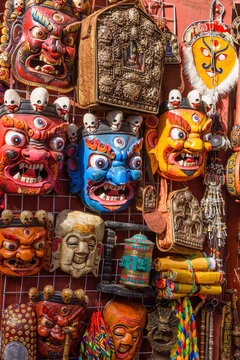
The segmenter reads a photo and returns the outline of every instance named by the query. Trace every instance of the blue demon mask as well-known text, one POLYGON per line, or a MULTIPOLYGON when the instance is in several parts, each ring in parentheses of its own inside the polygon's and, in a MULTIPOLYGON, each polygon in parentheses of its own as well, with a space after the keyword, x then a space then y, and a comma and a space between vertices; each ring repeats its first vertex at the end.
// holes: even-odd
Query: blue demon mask
POLYGON ((67 165, 69 174, 71 178, 70 192, 77 193, 83 203, 89 208, 94 211, 106 212, 121 211, 130 205, 134 199, 137 182, 142 176, 141 170, 142 160, 140 155, 140 151, 142 147, 142 139, 138 139, 137 132, 132 130, 131 123, 123 122, 119 130, 115 130, 106 122, 100 122, 92 131, 86 127, 78 130, 78 142, 69 146, 67 151, 69 158, 67 165))

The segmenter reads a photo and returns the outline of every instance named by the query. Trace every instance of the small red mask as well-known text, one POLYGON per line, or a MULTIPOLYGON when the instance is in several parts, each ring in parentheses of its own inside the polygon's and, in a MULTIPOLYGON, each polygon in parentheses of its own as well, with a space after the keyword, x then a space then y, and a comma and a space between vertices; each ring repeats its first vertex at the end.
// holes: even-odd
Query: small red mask
POLYGON ((63 303, 61 296, 55 294, 52 298, 47 301, 46 302, 41 294, 39 298, 38 296, 36 307, 38 342, 38 355, 44 358, 62 358, 65 342, 66 335, 64 330, 69 327, 72 329, 70 339, 70 344, 69 348, 72 355, 77 355, 78 351, 78 343, 81 337, 81 334, 84 329, 83 314, 83 306, 73 299, 68 303, 63 303))

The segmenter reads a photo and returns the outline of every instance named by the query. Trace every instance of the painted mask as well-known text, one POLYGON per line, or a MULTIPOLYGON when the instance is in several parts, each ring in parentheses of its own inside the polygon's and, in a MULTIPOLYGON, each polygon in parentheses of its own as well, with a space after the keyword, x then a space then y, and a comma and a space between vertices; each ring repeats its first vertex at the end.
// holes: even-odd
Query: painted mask
POLYGON ((98 276, 98 271, 99 263, 101 259, 102 243, 104 232, 104 221, 99 216, 78 211, 64 210, 58 214, 55 229, 55 237, 53 246, 52 271, 59 267, 65 272, 70 274, 74 277, 77 278, 92 271, 94 276, 98 276))
MULTIPOLYGON (((77 298, 76 295, 68 296, 67 301, 63 291, 62 293, 56 292, 46 301, 43 293, 38 295, 36 301, 37 331, 38 336, 37 343, 38 355, 43 358, 53 359, 58 358, 62 358, 63 353, 69 352, 73 355, 77 355, 78 349, 78 342, 84 329, 83 314, 85 303, 77 298), (68 338, 69 341, 66 341, 67 338, 66 333, 70 334, 70 339, 68 338)), ((70 290, 69 288, 64 290, 70 290)))
POLYGON ((211 93, 214 89, 216 97, 219 95, 223 95, 231 90, 236 84, 238 76, 238 67, 237 54, 231 34, 231 30, 230 27, 222 22, 222 17, 224 10, 224 8, 218 0, 214 0, 211 5, 211 20, 201 21, 196 22, 188 26, 183 35, 183 42, 188 46, 183 49, 184 59, 184 69, 193 87, 200 91, 201 93, 206 95, 211 93))
POLYGON ((10 210, 3 210, 0 222, 0 271, 1 273, 13 276, 22 276, 33 275, 39 272, 43 268, 49 272, 50 266, 52 239, 52 232, 48 227, 46 212, 42 210, 36 213, 34 217, 30 211, 23 211, 19 217, 13 217, 10 210), (45 220, 41 217, 44 212, 46 215, 45 220))
POLYGON ((146 319, 146 309, 140 304, 127 301, 123 300, 119 301, 111 300, 106 305, 103 312, 103 316, 104 320, 110 331, 113 339, 115 352, 116 360, 124 359, 125 360, 135 360, 137 357, 139 349, 141 345, 142 336, 145 325, 146 319))
POLYGON ((95 132, 89 132, 87 127, 79 130, 79 142, 75 145, 73 144, 68 147, 67 152, 70 158, 67 163, 68 170, 71 180, 70 191, 78 194, 82 202, 93 211, 110 212, 123 210, 131 204, 134 200, 137 181, 142 177, 141 168, 142 161, 140 155, 140 151, 142 147, 142 139, 138 139, 137 132, 133 132, 130 127, 129 122, 121 122, 116 114, 110 116, 106 115, 109 122, 100 122, 95 132))
POLYGON ((147 129, 145 133, 145 144, 150 161, 153 174, 157 171, 162 176, 168 179, 176 181, 184 181, 195 178, 204 172, 207 158, 207 152, 211 150, 211 128, 212 120, 208 119, 205 112, 204 107, 198 92, 193 91, 189 94, 188 99, 184 98, 177 107, 173 106, 169 101, 165 102, 161 105, 159 119, 152 116, 147 118, 146 123, 147 129))
POLYGON ((5 79, 9 76, 10 68, 15 78, 22 83, 33 86, 37 86, 41 85, 53 90, 63 92, 67 92, 73 89, 74 83, 74 72, 76 56, 77 37, 80 26, 80 19, 84 13, 88 13, 91 9, 91 0, 84 1, 68 0, 21 0, 22 8, 20 13, 15 7, 17 0, 9 0, 8 7, 4 14, 4 34, 1 38, 0 57, 0 79, 5 79))
POLYGON ((35 308, 34 304, 28 303, 26 304, 13 304, 7 307, 4 311, 2 319, 1 340, 1 360, 37 360, 36 353, 37 352, 36 345, 36 321, 35 308))
MULTIPOLYGON (((32 103, 27 100, 21 101, 18 109, 13 112, 13 106, 16 110, 15 104, 14 106, 6 104, 0 107, 0 191, 10 193, 19 193, 33 195, 47 194, 53 190, 58 193, 59 189, 58 178, 62 168, 64 156, 65 133, 68 125, 57 115, 55 105, 46 103, 45 94, 46 93, 42 92, 32 99, 32 103), (38 107, 33 108, 35 102, 38 107), (42 106, 43 100, 45 100, 42 106)), ((45 90, 44 88, 37 88, 45 90)))

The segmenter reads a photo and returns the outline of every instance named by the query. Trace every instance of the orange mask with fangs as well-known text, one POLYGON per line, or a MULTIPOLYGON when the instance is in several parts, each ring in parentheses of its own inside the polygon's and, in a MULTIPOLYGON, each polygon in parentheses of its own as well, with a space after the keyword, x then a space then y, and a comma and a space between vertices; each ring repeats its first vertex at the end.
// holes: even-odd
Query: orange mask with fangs
POLYGON ((187 99, 183 99, 176 109, 168 102, 163 103, 161 107, 160 117, 151 116, 146 119, 145 145, 150 159, 151 167, 153 173, 157 172, 166 179, 177 181, 184 181, 192 179, 204 173, 207 157, 207 152, 211 150, 211 146, 210 142, 211 138, 211 128, 212 120, 207 118, 203 105, 195 106, 187 99))

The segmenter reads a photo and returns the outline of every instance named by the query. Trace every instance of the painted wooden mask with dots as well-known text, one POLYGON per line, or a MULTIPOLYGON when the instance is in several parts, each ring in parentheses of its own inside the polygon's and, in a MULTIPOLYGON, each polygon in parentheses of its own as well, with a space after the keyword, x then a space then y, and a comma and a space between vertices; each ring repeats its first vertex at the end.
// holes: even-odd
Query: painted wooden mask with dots
POLYGON ((30 100, 21 100, 17 92, 11 89, 5 93, 5 104, 0 107, 0 191, 10 193, 16 193, 32 195, 37 195, 46 194, 52 191, 59 192, 59 184, 58 179, 63 165, 64 153, 65 135, 67 127, 65 120, 66 113, 61 113, 59 109, 60 104, 48 104, 48 91, 43 88, 35 88, 31 94, 30 100))
POLYGON ((0 272, 3 274, 20 277, 25 276, 34 275, 42 269, 49 271, 50 267, 52 240, 52 232, 50 228, 52 224, 52 214, 47 213, 43 210, 40 210, 33 215, 30 211, 24 211, 18 216, 13 216, 11 210, 3 210, 0 221, 0 272))

